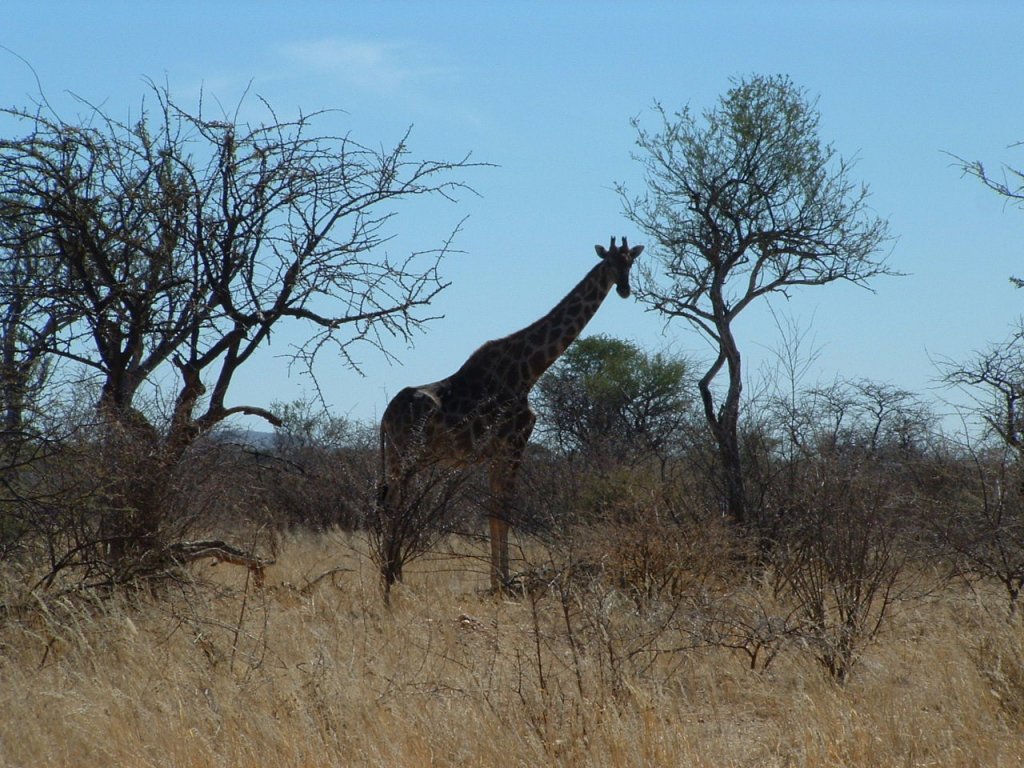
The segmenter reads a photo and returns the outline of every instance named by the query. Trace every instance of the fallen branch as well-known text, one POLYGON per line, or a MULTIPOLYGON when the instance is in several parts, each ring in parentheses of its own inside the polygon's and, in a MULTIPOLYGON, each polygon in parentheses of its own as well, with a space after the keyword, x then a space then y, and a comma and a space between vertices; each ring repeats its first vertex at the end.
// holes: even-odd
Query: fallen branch
POLYGON ((328 570, 311 580, 307 581, 307 584, 300 589, 299 593, 303 595, 307 595, 323 580, 328 577, 332 577, 339 573, 354 571, 350 568, 336 567, 328 570))
POLYGON ((248 568, 254 579, 255 585, 261 587, 264 582, 264 568, 275 563, 274 558, 259 558, 221 540, 204 540, 206 541, 182 542, 172 545, 168 549, 172 557, 183 564, 206 558, 213 558, 217 563, 224 562, 248 568))

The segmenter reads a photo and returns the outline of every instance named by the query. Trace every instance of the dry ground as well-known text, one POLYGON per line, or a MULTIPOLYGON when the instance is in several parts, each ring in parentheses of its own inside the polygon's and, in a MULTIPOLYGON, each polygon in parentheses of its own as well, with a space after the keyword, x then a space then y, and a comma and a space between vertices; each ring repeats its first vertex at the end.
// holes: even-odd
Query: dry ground
POLYGON ((479 561, 464 558, 416 563, 386 609, 360 539, 330 534, 286 540, 262 591, 247 581, 241 568, 196 568, 205 583, 131 600, 71 601, 25 611, 0 623, 0 766, 537 766, 1024 766, 1024 636, 1020 625, 1006 622, 999 599, 946 587, 942 594, 903 605, 843 688, 831 683, 804 647, 785 646, 767 670, 750 671, 746 655, 720 647, 689 649, 662 613, 640 616, 634 606, 610 593, 575 602, 551 596, 499 602, 477 593, 487 576, 479 561))

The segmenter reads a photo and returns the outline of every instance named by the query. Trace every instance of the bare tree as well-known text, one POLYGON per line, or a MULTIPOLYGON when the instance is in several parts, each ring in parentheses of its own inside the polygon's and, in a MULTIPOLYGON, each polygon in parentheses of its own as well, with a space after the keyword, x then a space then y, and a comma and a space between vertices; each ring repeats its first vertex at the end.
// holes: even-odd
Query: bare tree
MULTIPOLYGON (((965 572, 1000 582, 1008 594, 1011 615, 1016 614, 1024 581, 1024 410, 1024 322, 1020 322, 1006 341, 990 345, 964 362, 948 360, 939 363, 945 383, 968 393, 974 403, 966 408, 985 428, 977 441, 967 434, 966 457, 961 461, 972 469, 959 483, 952 511, 940 529, 942 542, 965 572)), ((977 179, 1004 199, 1007 205, 1024 207, 1024 170, 1003 165, 997 174, 991 173, 980 160, 969 161, 953 155, 963 173, 977 179)), ((1010 276, 1011 283, 1024 288, 1024 278, 1010 276)))
POLYGON ((374 149, 343 135, 315 132, 333 113, 316 113, 282 121, 266 103, 263 123, 209 117, 201 101, 195 114, 181 107, 163 87, 151 86, 155 105, 127 124, 84 102, 86 117, 72 124, 47 109, 1 111, 27 127, 22 137, 0 139, 0 195, 5 211, 0 274, 11 277, 29 253, 46 267, 19 289, 44 320, 40 353, 90 372, 100 381, 97 409, 106 430, 102 442, 116 463, 130 453, 138 458, 137 469, 110 501, 121 521, 107 537, 145 542, 155 539, 161 516, 162 480, 196 438, 232 414, 244 413, 278 423, 276 416, 260 404, 230 404, 229 388, 240 369, 283 323, 297 323, 309 331, 291 358, 310 370, 318 353, 329 347, 354 367, 353 344, 365 343, 386 354, 390 338, 406 340, 431 317, 428 306, 446 286, 438 271, 454 232, 430 249, 394 260, 383 252, 398 201, 417 196, 452 198, 467 186, 451 176, 474 166, 466 158, 454 162, 411 159, 405 135, 392 149, 374 149), (160 424, 140 412, 139 395, 158 378, 173 381, 173 406, 160 424))
POLYGON ((757 299, 777 292, 787 297, 793 287, 845 281, 864 286, 874 276, 892 273, 878 252, 887 240, 887 224, 869 211, 867 189, 848 180, 852 165, 819 139, 817 104, 785 77, 754 77, 734 83, 717 105, 698 118, 687 107, 673 114, 656 104, 662 127, 653 133, 634 120, 639 151, 636 157, 646 171, 647 192, 633 197, 622 184, 618 188, 627 216, 653 238, 659 267, 644 269, 639 295, 648 306, 671 318, 684 318, 711 341, 716 356, 698 383, 705 416, 719 449, 727 510, 737 524, 749 524, 738 433, 742 387, 741 355, 733 324, 742 311, 757 299), (717 393, 712 386, 722 371, 726 371, 725 393, 717 393))
POLYGON ((944 361, 940 363, 944 381, 948 384, 968 393, 975 403, 971 409, 1002 443, 1016 451, 1019 458, 1024 459, 1024 353, 1024 324, 1015 330, 1005 342, 990 345, 987 349, 978 352, 967 362, 944 361))
POLYGON ((967 470, 958 480, 950 511, 940 522, 938 533, 947 553, 953 556, 962 572, 1000 582, 1007 592, 1011 614, 1016 612, 1020 594, 1024 586, 1024 411, 1024 328, 1017 328, 1006 342, 991 345, 965 362, 944 361, 942 368, 945 382, 966 392, 974 401, 967 409, 984 427, 977 441, 968 436, 961 463, 967 470))
POLYGON ((837 681, 844 683, 865 646, 876 637, 888 615, 904 596, 898 582, 906 560, 893 526, 892 493, 886 488, 885 479, 863 471, 862 467, 845 466, 835 458, 821 460, 804 478, 814 480, 804 487, 804 507, 792 522, 784 544, 773 557, 779 587, 793 602, 800 635, 807 641, 810 652, 837 681))

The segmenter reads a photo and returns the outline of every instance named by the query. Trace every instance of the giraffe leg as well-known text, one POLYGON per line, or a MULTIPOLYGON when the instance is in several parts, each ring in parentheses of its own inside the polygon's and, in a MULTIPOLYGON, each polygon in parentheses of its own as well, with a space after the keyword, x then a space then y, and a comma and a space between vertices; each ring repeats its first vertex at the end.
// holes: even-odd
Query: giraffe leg
POLYGON ((509 525, 506 520, 495 516, 489 516, 491 556, 490 578, 492 592, 497 595, 504 592, 508 582, 509 573, 508 535, 509 525))
POLYGON ((489 521, 491 553, 491 588, 496 595, 506 591, 509 581, 509 560, 508 537, 510 527, 509 518, 509 509, 515 470, 505 460, 492 463, 489 469, 490 503, 489 521))
POLYGON ((513 427, 504 452, 490 463, 489 480, 492 506, 489 520, 491 539, 491 587, 496 594, 507 590, 510 580, 510 563, 508 543, 509 524, 513 492, 524 452, 536 418, 527 404, 513 420, 513 427))
POLYGON ((402 565, 400 553, 402 542, 396 526, 401 508, 404 480, 399 472, 385 465, 378 489, 377 502, 373 524, 380 535, 379 551, 380 563, 380 573, 384 583, 386 601, 393 584, 402 580, 402 565))

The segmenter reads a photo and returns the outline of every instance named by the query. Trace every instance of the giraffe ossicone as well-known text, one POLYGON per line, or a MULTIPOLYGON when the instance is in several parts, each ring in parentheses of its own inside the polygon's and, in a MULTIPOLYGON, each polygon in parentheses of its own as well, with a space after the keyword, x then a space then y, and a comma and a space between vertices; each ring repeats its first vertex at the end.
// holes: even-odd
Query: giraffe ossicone
MULTIPOLYGON (((409 480, 429 466, 458 467, 487 464, 490 492, 489 522, 491 553, 490 574, 492 590, 500 594, 509 584, 509 508, 518 470, 536 418, 528 402, 528 394, 539 378, 572 343, 599 308, 613 286, 622 298, 630 296, 629 270, 644 246, 629 247, 625 237, 617 247, 614 236, 608 248, 594 246, 600 260, 550 312, 524 329, 481 345, 454 374, 437 382, 403 389, 388 404, 380 424, 381 479, 378 489, 378 514, 391 515, 405 508, 409 480)), ((385 567, 385 578, 401 578, 400 563, 396 570, 385 567)))

